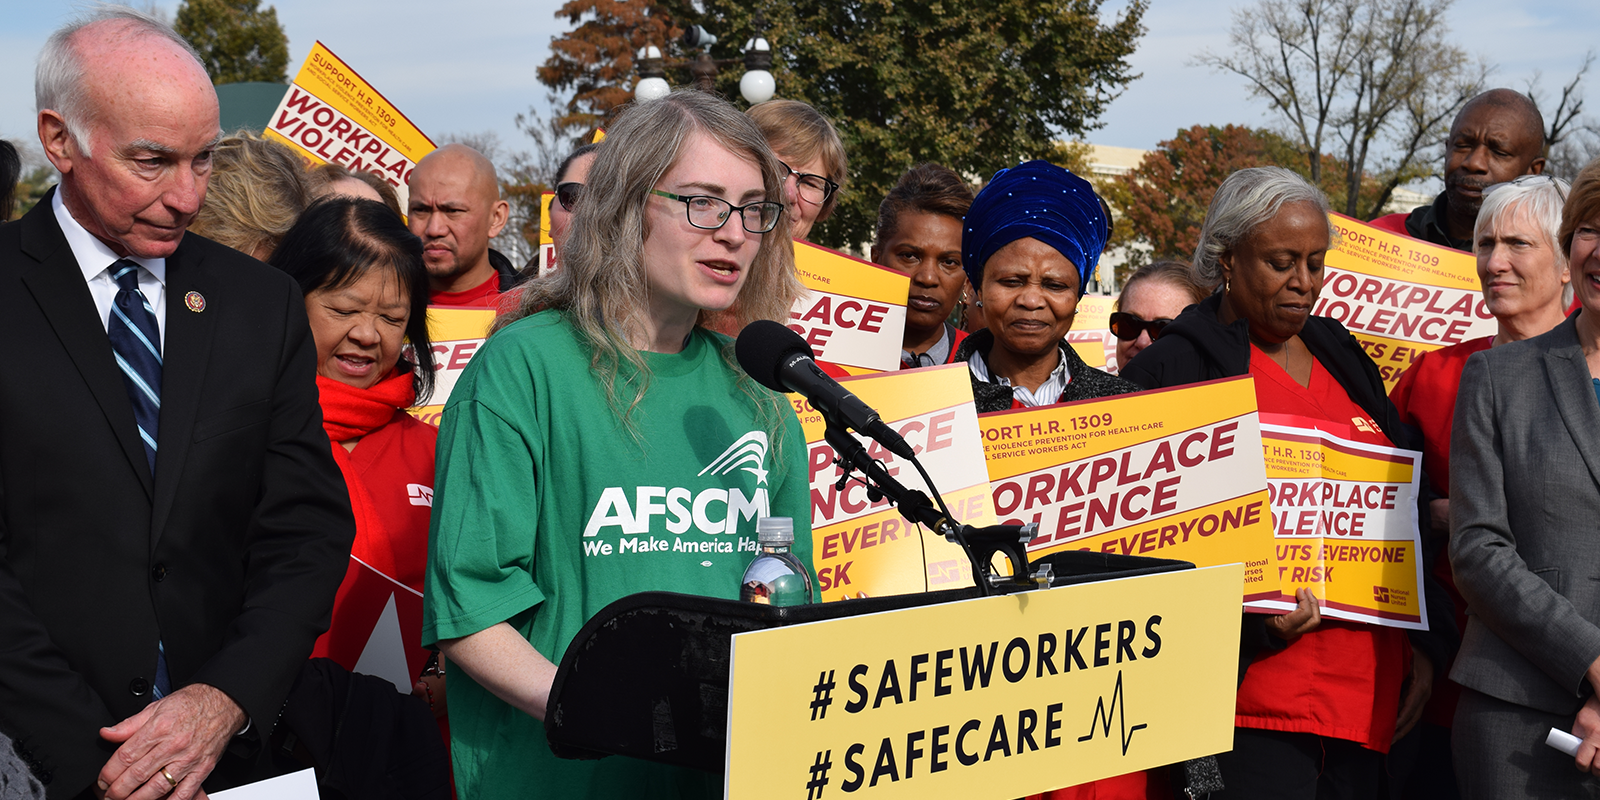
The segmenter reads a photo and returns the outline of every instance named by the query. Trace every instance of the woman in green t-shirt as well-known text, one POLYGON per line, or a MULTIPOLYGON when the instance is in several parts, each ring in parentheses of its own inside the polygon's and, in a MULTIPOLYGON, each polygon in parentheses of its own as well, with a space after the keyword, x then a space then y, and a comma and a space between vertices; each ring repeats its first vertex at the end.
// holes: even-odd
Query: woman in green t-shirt
POLYGON ((711 95, 688 90, 632 106, 618 116, 601 146, 566 239, 559 272, 523 286, 516 311, 503 315, 452 391, 441 422, 424 609, 423 644, 438 646, 452 666, 450 713, 455 780, 461 797, 720 797, 721 777, 617 756, 592 762, 556 759, 549 751, 542 724, 556 667, 580 626, 607 604, 636 591, 665 590, 733 598, 754 548, 755 520, 768 515, 795 518, 797 555, 809 565, 809 497, 803 437, 791 406, 738 370, 726 332, 758 319, 784 320, 798 292, 783 205, 783 170, 748 117, 711 95))

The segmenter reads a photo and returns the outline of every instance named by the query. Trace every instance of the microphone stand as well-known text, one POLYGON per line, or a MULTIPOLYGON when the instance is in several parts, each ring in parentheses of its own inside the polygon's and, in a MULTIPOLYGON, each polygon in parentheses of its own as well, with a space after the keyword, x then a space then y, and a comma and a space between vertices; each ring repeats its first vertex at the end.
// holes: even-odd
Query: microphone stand
POLYGON ((1030 573, 1026 546, 1037 534, 1037 524, 1001 525, 978 528, 954 521, 928 474, 916 458, 909 458, 933 493, 938 506, 922 491, 907 488, 886 471, 846 429, 824 412, 824 439, 835 451, 834 463, 844 470, 840 485, 853 478, 867 487, 869 500, 887 497, 907 521, 927 527, 962 547, 969 560, 976 587, 986 596, 1048 587, 1053 576, 1051 566, 1044 563, 1030 573), (995 574, 994 555, 1004 554, 1010 566, 1010 575, 995 574))

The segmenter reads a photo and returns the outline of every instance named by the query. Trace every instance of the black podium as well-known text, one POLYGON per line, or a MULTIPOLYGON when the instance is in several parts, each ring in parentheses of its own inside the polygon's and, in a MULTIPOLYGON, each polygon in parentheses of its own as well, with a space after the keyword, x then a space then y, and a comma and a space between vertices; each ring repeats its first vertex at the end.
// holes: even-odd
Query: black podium
MULTIPOLYGON (((592 759, 615 754, 720 773, 724 770, 732 634, 977 598, 983 595, 973 588, 787 607, 779 607, 666 592, 645 592, 625 597, 605 607, 579 631, 564 655, 553 684, 545 721, 546 732, 553 752, 563 758, 592 759)), ((1065 551, 1034 559, 1033 564, 1051 564, 1053 587, 1194 568, 1190 562, 1083 551, 1065 551)))

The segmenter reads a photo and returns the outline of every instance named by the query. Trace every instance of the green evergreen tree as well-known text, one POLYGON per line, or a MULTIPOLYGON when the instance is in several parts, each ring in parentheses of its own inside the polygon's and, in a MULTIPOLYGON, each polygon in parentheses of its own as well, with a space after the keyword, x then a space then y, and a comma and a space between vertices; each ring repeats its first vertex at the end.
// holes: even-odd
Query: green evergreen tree
MULTIPOLYGON (((764 35, 773 48, 777 97, 806 101, 830 118, 841 134, 849 159, 849 177, 834 215, 811 232, 815 241, 834 247, 854 248, 872 238, 879 204, 901 174, 919 161, 932 161, 983 179, 1021 159, 1048 157, 1057 138, 1081 136, 1094 128, 1112 100, 1135 78, 1127 62, 1144 30, 1141 19, 1149 0, 1131 0, 1115 19, 1101 20, 1102 0, 731 0, 569 0, 558 13, 577 27, 552 43, 552 56, 540 70, 540 81, 556 90, 575 90, 567 117, 578 127, 607 118, 631 94, 633 56, 646 42, 661 46, 669 58, 688 58, 674 40, 645 35, 648 28, 672 33, 699 23, 720 37, 711 55, 733 60, 751 35, 764 35), (753 29, 758 13, 769 23, 761 31, 753 29)), ((742 66, 732 62, 720 70, 716 89, 737 102, 742 66)), ((682 69, 668 74, 674 85, 688 84, 689 76, 682 69)))
POLYGON ((184 0, 176 14, 175 30, 197 50, 215 85, 252 81, 287 83, 288 38, 277 18, 275 7, 260 8, 259 0, 184 0))

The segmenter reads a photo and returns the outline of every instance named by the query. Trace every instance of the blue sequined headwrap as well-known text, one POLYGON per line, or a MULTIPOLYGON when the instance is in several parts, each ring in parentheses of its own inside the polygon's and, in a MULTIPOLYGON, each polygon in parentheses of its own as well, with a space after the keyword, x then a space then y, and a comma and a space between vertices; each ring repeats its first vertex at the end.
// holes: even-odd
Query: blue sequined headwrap
POLYGON ((976 197, 964 220, 962 248, 964 267, 974 287, 981 287, 984 264, 995 252, 1015 240, 1031 237, 1052 246, 1079 269, 1079 293, 1081 297, 1102 253, 1109 234, 1109 225, 1097 194, 1087 181, 1060 167, 1038 159, 998 172, 976 197))

